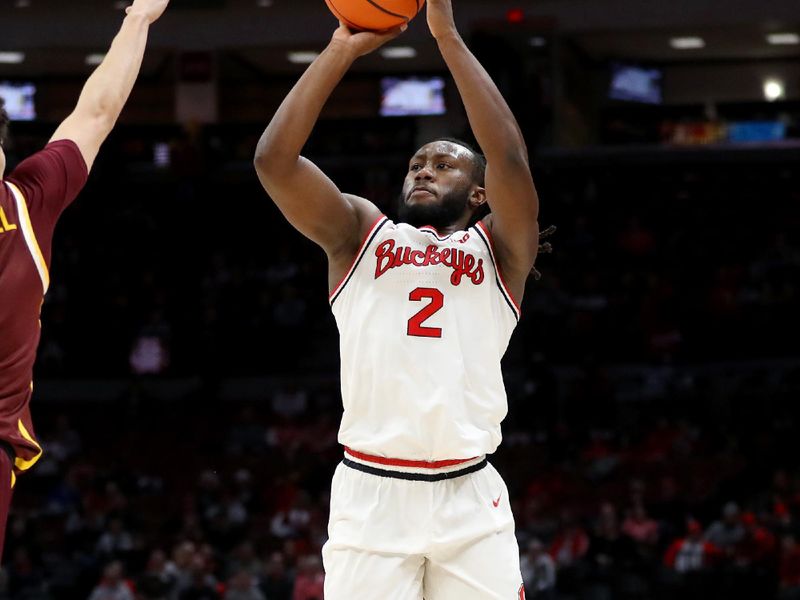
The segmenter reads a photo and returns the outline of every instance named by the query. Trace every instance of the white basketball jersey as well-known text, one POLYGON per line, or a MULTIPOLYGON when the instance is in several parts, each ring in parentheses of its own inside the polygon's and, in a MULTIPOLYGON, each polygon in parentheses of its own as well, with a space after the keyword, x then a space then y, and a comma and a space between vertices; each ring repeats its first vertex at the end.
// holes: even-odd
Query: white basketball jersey
POLYGON ((371 229, 347 275, 329 297, 340 334, 342 392, 344 411, 338 441, 354 450, 378 456, 419 461, 435 461, 475 457, 494 452, 501 440, 501 423, 508 410, 500 362, 519 317, 519 310, 497 271, 489 230, 482 224, 441 238, 432 227, 416 228, 381 217, 371 229))

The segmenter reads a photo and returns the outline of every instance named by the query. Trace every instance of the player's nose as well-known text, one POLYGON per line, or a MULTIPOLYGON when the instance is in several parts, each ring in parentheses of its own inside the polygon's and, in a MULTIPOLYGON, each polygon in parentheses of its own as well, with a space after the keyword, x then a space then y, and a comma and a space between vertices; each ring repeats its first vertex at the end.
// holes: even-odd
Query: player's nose
POLYGON ((434 171, 429 167, 425 166, 415 173, 415 181, 432 180, 434 175, 434 171))

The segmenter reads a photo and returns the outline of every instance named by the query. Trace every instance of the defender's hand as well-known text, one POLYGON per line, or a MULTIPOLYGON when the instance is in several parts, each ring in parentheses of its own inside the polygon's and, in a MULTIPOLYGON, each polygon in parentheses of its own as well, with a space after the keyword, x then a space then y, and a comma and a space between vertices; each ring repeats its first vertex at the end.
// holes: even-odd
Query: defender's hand
POLYGON ((363 56, 372 52, 398 36, 407 29, 407 24, 402 26, 388 31, 384 33, 366 32, 352 32, 344 23, 340 21, 340 26, 334 33, 332 39, 332 43, 342 44, 352 55, 353 59, 363 56))
POLYGON ((133 4, 126 9, 126 14, 140 14, 151 24, 161 17, 167 7, 169 0, 134 0, 133 4))
POLYGON ((427 0, 427 17, 428 25, 432 35, 436 39, 441 39, 450 35, 458 35, 453 13, 452 0, 427 0))

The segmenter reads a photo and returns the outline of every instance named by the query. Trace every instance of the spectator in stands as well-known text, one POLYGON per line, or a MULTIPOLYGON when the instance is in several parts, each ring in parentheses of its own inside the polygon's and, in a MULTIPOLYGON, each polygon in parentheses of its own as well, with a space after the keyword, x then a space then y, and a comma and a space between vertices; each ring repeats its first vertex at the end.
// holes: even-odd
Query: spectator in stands
POLYGON ((172 591, 175 586, 175 578, 170 573, 168 569, 167 557, 164 551, 160 549, 152 550, 144 572, 137 582, 137 593, 141 596, 142 600, 167 600, 170 596, 172 591))
POLYGON ((722 519, 714 522, 708 529, 706 533, 706 540, 718 548, 727 556, 733 556, 734 550, 737 544, 741 542, 745 535, 745 530, 740 521, 740 511, 738 505, 733 502, 729 502, 724 506, 722 519))
POLYGON ((539 599, 550 600, 555 597, 556 575, 555 563, 550 555, 545 552, 542 542, 536 538, 528 543, 527 551, 521 558, 521 570, 525 587, 526 597, 539 599))
POLYGON ((720 552, 710 541, 703 539, 701 523, 691 518, 687 524, 687 535, 672 542, 665 553, 664 563, 667 568, 681 574, 702 571, 709 569, 720 552))
POLYGON ((198 553, 192 557, 190 567, 190 573, 191 579, 188 587, 178 593, 178 600, 221 600, 216 580, 207 573, 206 564, 206 560, 198 553))
POLYGON ((300 558, 292 596, 292 600, 323 600, 324 576, 320 557, 316 555, 307 555, 300 558))
POLYGON ((779 570, 780 586, 779 600, 800 600, 800 546, 798 546, 796 538, 792 535, 785 535, 782 540, 782 544, 779 570))
POLYGON ((649 517, 645 508, 642 504, 636 504, 629 512, 622 526, 622 531, 638 544, 649 547, 653 547, 659 542, 659 527, 657 522, 653 519, 649 517))
POLYGON ((736 564, 744 568, 761 567, 769 567, 775 556, 776 546, 775 536, 767 528, 762 526, 752 512, 744 512, 740 518, 745 531, 744 535, 735 548, 734 553, 736 564))
POLYGON ((267 600, 292 600, 293 585, 293 580, 287 570, 285 558, 281 552, 272 552, 264 565, 264 574, 261 579, 260 588, 263 592, 267 600))
POLYGON ((589 537, 585 530, 575 519, 571 512, 564 510, 562 514, 562 524, 551 545, 549 552, 560 570, 573 567, 587 554, 589 547, 589 537))
POLYGON ((711 593, 715 586, 710 576, 714 567, 720 556, 720 550, 708 541, 703 539, 703 529, 700 523, 693 519, 688 519, 686 535, 673 541, 668 548, 664 557, 665 574, 664 581, 666 597, 680 597, 686 600, 705 600, 710 597, 711 593))
POLYGON ((99 538, 96 545, 96 550, 99 555, 107 557, 121 558, 126 554, 132 551, 134 547, 133 537, 129 532, 125 530, 123 522, 121 518, 115 517, 110 520, 108 528, 99 538))
POLYGON ((178 544, 173 550, 172 559, 165 567, 165 571, 169 577, 173 579, 174 583, 174 591, 176 596, 191 585, 192 579, 191 569, 192 561, 196 553, 196 548, 195 544, 189 541, 185 541, 178 544))
POLYGON ((228 565, 227 571, 231 576, 241 571, 245 571, 259 578, 263 573, 264 566, 262 561, 258 558, 253 543, 248 539, 237 545, 232 554, 232 557, 228 565))
POLYGON ((257 580, 247 569, 239 569, 229 581, 223 600, 267 600, 257 586, 257 580))
POLYGON ((614 597, 617 589, 628 581, 634 560, 634 547, 632 541, 621 532, 616 509, 612 503, 604 503, 601 507, 600 512, 590 544, 587 556, 590 565, 589 578, 592 583, 590 590, 590 597, 594 600, 609 600, 614 597))
POLYGON ((94 589, 89 597, 89 600, 134 600, 132 588, 132 584, 124 579, 122 563, 118 561, 115 561, 110 563, 105 567, 101 581, 94 589))

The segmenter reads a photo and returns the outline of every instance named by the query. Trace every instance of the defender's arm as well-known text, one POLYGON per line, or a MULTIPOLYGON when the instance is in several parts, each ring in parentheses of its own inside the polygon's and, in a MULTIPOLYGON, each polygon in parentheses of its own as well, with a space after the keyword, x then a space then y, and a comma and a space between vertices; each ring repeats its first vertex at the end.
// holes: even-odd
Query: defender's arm
POLYGON ((126 16, 121 27, 104 59, 85 84, 74 111, 59 125, 50 141, 69 139, 77 145, 90 170, 102 144, 113 128, 129 96, 139 72, 145 49, 150 25, 162 15, 170 0, 136 0, 126 11, 126 16))

